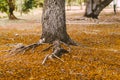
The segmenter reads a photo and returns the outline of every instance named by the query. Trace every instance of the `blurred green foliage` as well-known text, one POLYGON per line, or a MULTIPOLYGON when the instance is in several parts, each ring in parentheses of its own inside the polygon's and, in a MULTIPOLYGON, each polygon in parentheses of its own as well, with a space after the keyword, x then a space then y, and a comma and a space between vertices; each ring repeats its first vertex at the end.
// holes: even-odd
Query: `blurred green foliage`
MULTIPOLYGON (((45 0, 13 0, 13 1, 15 4, 15 9, 16 11, 20 11, 25 12, 25 13, 31 11, 29 10, 35 8, 39 7, 43 7, 44 1, 45 0)), ((9 7, 7 1, 8 0, 0 0, 0 11, 2 12, 6 12, 7 14, 9 7)), ((70 6, 71 5, 80 5, 82 1, 83 2, 86 0, 66 0, 66 4, 70 6)))
POLYGON ((0 11, 3 12, 8 12, 8 5, 7 0, 0 0, 0 11))
POLYGON ((34 0, 34 7, 43 7, 44 0, 34 0))
MULTIPOLYGON (((38 7, 43 7, 44 0, 14 0, 13 2, 15 3, 15 7, 17 11, 23 10, 21 11, 25 12, 29 12, 29 10, 35 7, 35 8, 38 7)), ((7 13, 9 8, 7 0, 0 0, 0 11, 2 12, 6 12, 7 13)))
POLYGON ((35 8, 38 7, 43 7, 43 4, 44 0, 24 0, 23 7, 22 5, 22 10, 23 12, 27 12, 31 9, 35 7, 35 8))
POLYGON ((24 12, 28 12, 30 8, 31 10, 33 6, 33 0, 24 0, 24 4, 22 6, 22 11, 24 12))
POLYGON ((66 0, 66 3, 68 6, 73 5, 79 5, 83 3, 84 2, 86 2, 86 0, 66 0))

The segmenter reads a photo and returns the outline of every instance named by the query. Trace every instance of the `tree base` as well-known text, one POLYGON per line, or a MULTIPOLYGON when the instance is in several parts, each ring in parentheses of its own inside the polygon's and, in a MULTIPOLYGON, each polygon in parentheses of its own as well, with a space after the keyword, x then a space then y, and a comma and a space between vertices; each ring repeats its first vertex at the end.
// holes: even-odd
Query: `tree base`
POLYGON ((89 18, 98 19, 98 15, 93 14, 95 13, 87 14, 87 13, 83 16, 89 18))
MULTIPOLYGON (((61 61, 64 62, 64 61, 59 58, 65 53, 69 53, 70 52, 70 48, 68 45, 58 40, 57 40, 55 41, 54 41, 52 46, 53 48, 53 53, 51 53, 51 54, 46 56, 43 61, 42 64, 45 64, 46 60, 56 58, 61 61), (69 50, 66 50, 60 46, 62 45, 60 44, 64 44, 68 46, 67 47, 69 48, 69 50)), ((47 48, 47 50, 48 50, 48 49, 47 48)))
POLYGON ((17 20, 18 18, 13 15, 9 15, 9 19, 12 20, 17 20))

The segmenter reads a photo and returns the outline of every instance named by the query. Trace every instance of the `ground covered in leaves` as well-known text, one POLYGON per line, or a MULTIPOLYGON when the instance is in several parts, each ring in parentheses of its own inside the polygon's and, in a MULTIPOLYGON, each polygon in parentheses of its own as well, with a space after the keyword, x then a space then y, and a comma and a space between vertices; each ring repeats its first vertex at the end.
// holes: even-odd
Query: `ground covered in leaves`
POLYGON ((4 50, 8 50, 14 47, 18 44, 23 44, 27 45, 38 41, 40 37, 41 33, 41 27, 39 26, 35 26, 31 28, 17 29, 14 28, 10 29, 0 27, 0 80, 119 80, 120 78, 120 25, 118 24, 93 24, 89 25, 75 24, 68 24, 67 27, 67 31, 71 37, 73 39, 81 45, 76 47, 72 46, 72 48, 71 52, 64 55, 63 55, 61 59, 65 61, 63 62, 57 59, 52 60, 54 61, 48 60, 45 65, 41 64, 44 58, 47 54, 51 54, 52 50, 43 52, 40 52, 50 44, 46 44, 42 45, 35 49, 35 52, 29 51, 24 54, 12 55, 6 55, 10 53, 4 51, 4 50))

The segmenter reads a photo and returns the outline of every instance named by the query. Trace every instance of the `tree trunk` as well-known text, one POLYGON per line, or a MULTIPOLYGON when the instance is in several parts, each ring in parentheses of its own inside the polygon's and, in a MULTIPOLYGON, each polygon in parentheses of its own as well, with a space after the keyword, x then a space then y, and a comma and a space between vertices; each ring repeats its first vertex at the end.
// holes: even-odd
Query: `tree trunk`
POLYGON ((52 44, 56 41, 58 40, 65 43, 69 45, 76 45, 71 39, 67 33, 66 30, 66 25, 65 10, 65 0, 45 0, 43 8, 42 21, 42 34, 41 39, 44 39, 45 41, 45 43, 52 43, 52 44))
POLYGON ((52 54, 46 56, 43 61, 42 64, 46 64, 45 63, 47 59, 56 58, 63 62, 65 62, 59 58, 65 53, 67 53, 71 50, 70 49, 69 45, 72 45, 77 46, 77 44, 73 41, 72 40, 69 36, 66 31, 66 25, 65 10, 65 0, 45 0, 43 9, 42 20, 42 32, 41 39, 36 43, 29 45, 25 46, 23 45, 19 45, 21 46, 11 50, 9 50, 11 56, 12 53, 13 55, 17 54, 21 52, 24 54, 24 52, 30 50, 31 48, 34 52, 34 48, 35 48, 43 44, 43 43, 47 43, 52 44, 49 47, 41 51, 45 51, 48 50, 52 47, 53 47, 53 51, 52 54), (67 50, 64 49, 61 45, 62 44, 66 45, 69 49, 67 50))
POLYGON ((13 13, 14 9, 15 11, 15 6, 13 0, 8 0, 9 11, 9 15, 8 15, 10 20, 12 20, 17 19, 13 13))
POLYGON ((81 11, 83 9, 82 4, 82 0, 79 0, 80 7, 81 11))
POLYGON ((117 11, 116 13, 117 1, 115 0, 113 0, 113 5, 114 13, 116 16, 117 11))
POLYGON ((87 1, 86 10, 84 16, 90 18, 96 18, 97 19, 100 13, 106 6, 110 4, 113 0, 89 0, 87 1))
MULTIPOLYGON (((62 61, 63 63, 64 61, 59 58, 60 56, 61 58, 62 54, 67 53, 70 51, 70 47, 69 50, 65 50, 61 45, 61 43, 62 43, 69 47, 69 45, 73 45, 75 46, 77 45, 69 36, 66 31, 66 24, 65 9, 65 0, 45 0, 43 8, 42 21, 42 34, 41 38, 42 42, 44 39, 44 43, 49 43, 53 45, 53 53, 50 55, 46 56, 42 63, 43 65, 47 59, 50 58, 56 58, 62 61)), ((49 49, 48 47, 47 49, 49 49)))

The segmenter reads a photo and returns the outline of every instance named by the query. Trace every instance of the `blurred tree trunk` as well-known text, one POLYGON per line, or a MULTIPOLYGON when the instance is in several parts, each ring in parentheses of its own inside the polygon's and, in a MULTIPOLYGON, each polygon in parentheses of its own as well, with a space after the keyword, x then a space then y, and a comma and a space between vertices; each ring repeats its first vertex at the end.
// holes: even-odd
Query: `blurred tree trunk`
POLYGON ((20 2, 20 13, 21 17, 23 12, 22 11, 22 2, 23 4, 22 0, 20 2))
POLYGON ((116 12, 117 0, 113 0, 113 4, 114 14, 116 15, 117 12, 116 12))
POLYGON ((89 0, 87 1, 86 10, 84 16, 90 18, 96 18, 97 19, 101 11, 113 1, 114 0, 89 0))
POLYGON ((8 1, 9 11, 9 15, 8 15, 10 20, 12 20, 17 19, 13 13, 13 12, 15 9, 14 0, 6 0, 8 1))
POLYGON ((81 11, 83 9, 82 4, 82 0, 79 0, 80 7, 81 11))
POLYGON ((45 0, 44 3, 43 9, 42 20, 42 34, 41 39, 45 39, 45 43, 53 43, 58 40, 63 42, 69 45, 75 45, 75 44, 71 39, 67 33, 66 30, 66 24, 65 9, 65 0, 45 0))

